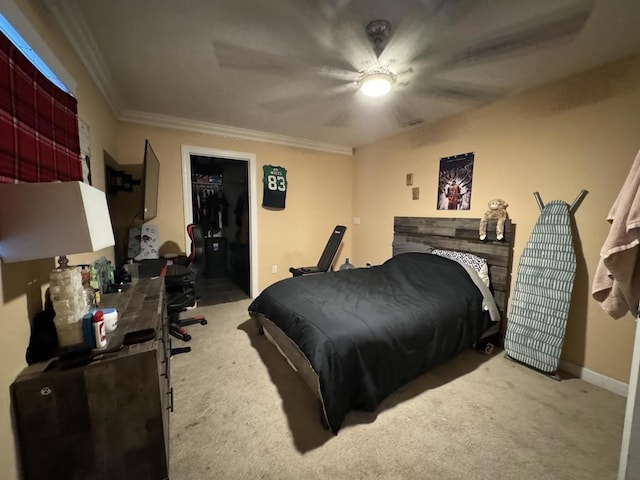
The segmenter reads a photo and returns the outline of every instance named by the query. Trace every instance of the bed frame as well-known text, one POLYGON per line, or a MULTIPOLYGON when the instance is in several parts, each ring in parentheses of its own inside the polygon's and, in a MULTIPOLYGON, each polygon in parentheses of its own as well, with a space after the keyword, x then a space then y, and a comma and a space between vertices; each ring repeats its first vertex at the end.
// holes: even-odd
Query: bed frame
MULTIPOLYGON (((507 219, 504 226, 505 241, 496 241, 496 222, 491 220, 487 226, 487 241, 479 241, 479 218, 398 217, 394 217, 394 242, 413 242, 426 244, 439 248, 465 251, 485 258, 489 266, 492 290, 501 314, 501 324, 498 332, 491 337, 484 337, 483 340, 502 346, 506 324, 506 312, 510 283, 515 226, 507 219)), ((306 357, 295 343, 270 320, 261 314, 251 314, 259 329, 276 347, 291 366, 302 378, 319 400, 322 421, 327 428, 326 416, 318 376, 306 357)), ((490 353, 493 348, 484 351, 490 353)))
POLYGON ((493 342, 502 347, 506 325, 506 317, 509 294, 513 256, 513 240, 515 236, 515 225, 508 218, 504 223, 504 238, 501 242, 496 239, 496 220, 489 220, 487 227, 487 240, 483 241, 479 240, 479 232, 480 218, 408 217, 394 217, 394 243, 403 242, 412 242, 426 244, 437 248, 469 252, 486 259, 488 264, 492 291, 501 315, 500 336, 493 342))

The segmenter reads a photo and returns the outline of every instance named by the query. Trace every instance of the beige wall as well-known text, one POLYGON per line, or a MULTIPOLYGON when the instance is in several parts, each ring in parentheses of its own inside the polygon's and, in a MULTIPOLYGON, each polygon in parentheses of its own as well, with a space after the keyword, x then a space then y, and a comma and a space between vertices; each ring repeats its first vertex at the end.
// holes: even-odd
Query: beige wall
POLYGON ((393 215, 426 216, 449 216, 452 212, 435 210, 439 158, 471 151, 475 152, 474 179, 470 211, 454 212, 455 217, 480 217, 486 209, 488 200, 498 197, 507 200, 509 215, 517 225, 514 261, 514 279, 519 256, 540 213, 532 193, 537 190, 545 202, 558 199, 571 204, 582 188, 589 192, 575 216, 578 269, 562 359, 625 382, 628 380, 635 321, 630 316, 614 322, 590 297, 590 288, 600 249, 609 229, 605 217, 621 186, 640 147, 640 115, 640 57, 634 57, 585 74, 541 88, 439 123, 357 149, 355 156, 354 181, 354 216, 361 218, 361 225, 352 226, 355 234, 353 249, 355 263, 383 261, 391 253, 393 215), (414 172, 414 185, 420 187, 420 201, 411 201, 411 187, 405 186, 405 173, 414 172))
MULTIPOLYGON (((352 206, 352 157, 285 146, 169 129, 122 123, 118 144, 118 161, 122 164, 141 162, 145 138, 149 140, 160 162, 160 196, 158 202, 158 217, 152 221, 159 227, 161 245, 167 242, 175 242, 183 252, 187 251, 185 246, 181 146, 186 145, 204 148, 256 154, 257 171, 258 269, 258 287, 260 291, 275 281, 289 276, 288 267, 316 264, 334 226, 338 224, 350 225, 352 206), (280 165, 287 169, 288 187, 285 210, 270 210, 262 208, 262 166, 267 164, 280 165), (278 265, 278 273, 272 274, 272 265, 278 265)), ((353 237, 348 229, 337 264, 348 255, 353 237)))

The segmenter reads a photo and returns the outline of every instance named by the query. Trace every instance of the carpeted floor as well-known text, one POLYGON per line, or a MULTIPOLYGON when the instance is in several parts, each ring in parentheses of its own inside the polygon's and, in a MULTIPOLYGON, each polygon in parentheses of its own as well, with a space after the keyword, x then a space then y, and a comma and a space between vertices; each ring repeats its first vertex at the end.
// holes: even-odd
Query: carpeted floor
POLYGON ((246 312, 250 299, 197 309, 208 317, 209 325, 190 327, 192 352, 172 357, 171 378, 174 389, 175 412, 171 416, 171 446, 170 463, 172 480, 247 479, 407 479, 604 480, 616 478, 626 399, 577 379, 566 377, 559 383, 505 359, 501 351, 488 357, 470 349, 447 364, 407 384, 385 400, 375 413, 352 412, 336 437, 320 425, 317 399, 264 336, 260 336, 246 312))

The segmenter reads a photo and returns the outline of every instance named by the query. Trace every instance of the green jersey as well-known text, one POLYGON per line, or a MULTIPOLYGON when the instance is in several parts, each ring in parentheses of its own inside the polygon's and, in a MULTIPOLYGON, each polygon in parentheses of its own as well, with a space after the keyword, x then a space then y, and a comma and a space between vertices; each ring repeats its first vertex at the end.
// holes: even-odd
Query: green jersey
POLYGON ((280 166, 264 165, 263 168, 263 201, 262 206, 265 207, 283 209, 285 208, 287 186, 286 169, 280 166))

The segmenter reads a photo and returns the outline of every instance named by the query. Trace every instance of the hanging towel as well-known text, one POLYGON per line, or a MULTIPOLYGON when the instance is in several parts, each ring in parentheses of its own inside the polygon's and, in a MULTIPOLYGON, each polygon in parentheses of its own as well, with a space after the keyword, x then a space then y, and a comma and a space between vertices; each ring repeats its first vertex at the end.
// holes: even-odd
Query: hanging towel
POLYGON ((607 217, 607 221, 611 224, 610 230, 601 250, 599 263, 595 273, 592 288, 592 296, 599 303, 606 313, 615 319, 621 318, 628 312, 638 316, 638 303, 640 299, 640 261, 639 257, 640 241, 640 151, 636 157, 631 169, 607 217))

